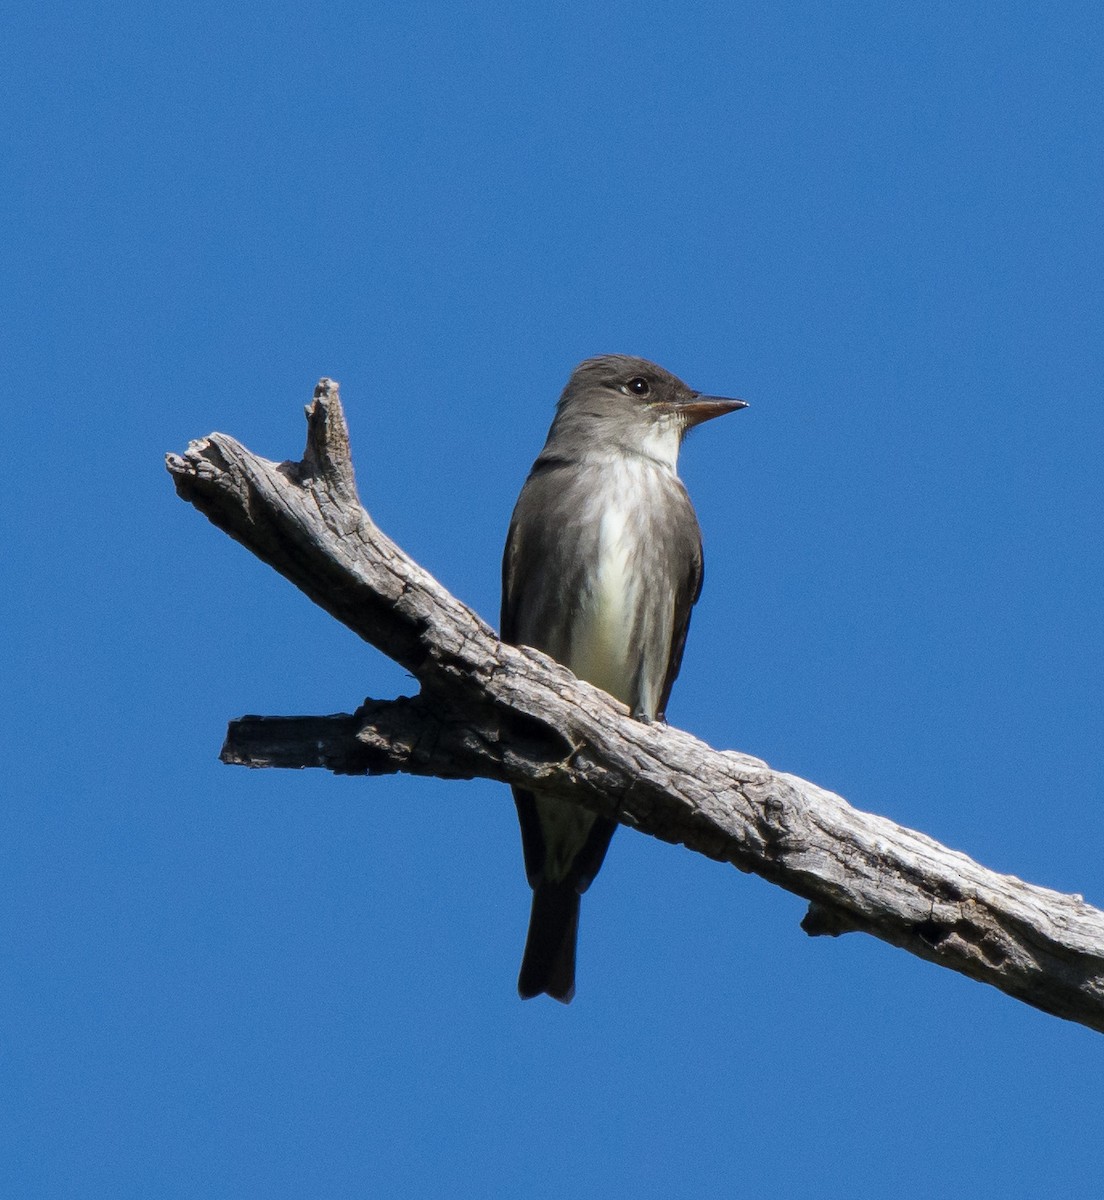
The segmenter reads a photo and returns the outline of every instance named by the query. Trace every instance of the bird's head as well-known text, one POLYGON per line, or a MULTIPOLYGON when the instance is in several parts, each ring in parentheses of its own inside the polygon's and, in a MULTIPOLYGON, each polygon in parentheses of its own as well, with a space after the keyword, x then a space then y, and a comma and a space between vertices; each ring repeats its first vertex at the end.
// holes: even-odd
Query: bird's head
POLYGON ((560 398, 551 435, 565 436, 600 450, 620 448, 647 455, 674 466, 681 441, 687 430, 712 418, 747 406, 743 400, 703 395, 661 367, 642 358, 620 355, 605 355, 585 360, 574 370, 560 398))

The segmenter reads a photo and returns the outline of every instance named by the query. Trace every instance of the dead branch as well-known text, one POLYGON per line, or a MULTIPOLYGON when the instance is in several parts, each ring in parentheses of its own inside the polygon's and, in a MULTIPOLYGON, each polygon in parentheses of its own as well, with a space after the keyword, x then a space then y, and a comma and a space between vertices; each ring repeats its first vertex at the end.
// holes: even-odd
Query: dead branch
POLYGON ((378 530, 359 502, 337 384, 323 378, 307 411, 309 437, 302 462, 276 464, 253 455, 233 439, 216 432, 166 460, 179 495, 363 638, 412 672, 421 688, 418 697, 366 702, 356 713, 324 717, 246 717, 230 724, 222 761, 250 766, 321 767, 343 774, 413 773, 453 779, 484 777, 559 795, 647 833, 756 874, 811 901, 802 927, 812 935, 862 931, 996 988, 1045 1011, 1104 1032, 1104 913, 1081 900, 996 873, 919 833, 850 807, 842 798, 739 752, 717 752, 681 730, 633 721, 626 708, 534 650, 503 645, 485 622, 461 604, 378 530))

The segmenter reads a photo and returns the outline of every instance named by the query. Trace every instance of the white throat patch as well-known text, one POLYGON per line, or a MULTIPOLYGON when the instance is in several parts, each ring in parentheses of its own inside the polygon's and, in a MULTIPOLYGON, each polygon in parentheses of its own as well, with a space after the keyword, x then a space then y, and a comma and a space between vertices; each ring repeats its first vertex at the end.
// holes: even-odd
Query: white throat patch
POLYGON ((641 443, 641 452, 668 467, 673 473, 676 469, 683 428, 680 419, 673 414, 667 414, 655 423, 641 443))

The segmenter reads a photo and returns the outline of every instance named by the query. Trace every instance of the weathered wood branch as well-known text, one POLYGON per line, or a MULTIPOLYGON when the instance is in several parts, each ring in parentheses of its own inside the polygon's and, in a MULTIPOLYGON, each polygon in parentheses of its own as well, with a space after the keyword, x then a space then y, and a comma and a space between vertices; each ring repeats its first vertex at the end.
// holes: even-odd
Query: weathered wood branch
POLYGON ((810 934, 868 933, 1003 991, 1043 1010, 1104 1032, 1104 913, 1073 897, 988 870, 966 856, 884 818, 854 810, 840 797, 741 753, 715 751, 682 730, 632 721, 627 709, 535 650, 511 647, 380 532, 359 503, 337 385, 322 379, 308 408, 308 446, 302 462, 278 464, 259 458, 225 435, 213 434, 166 460, 179 494, 347 626, 414 674, 422 689, 417 697, 367 702, 355 713, 324 717, 246 717, 230 724, 222 760, 250 766, 319 767, 346 774, 410 773, 448 778, 484 777, 552 792, 647 833, 761 876, 811 901, 802 927, 810 934))

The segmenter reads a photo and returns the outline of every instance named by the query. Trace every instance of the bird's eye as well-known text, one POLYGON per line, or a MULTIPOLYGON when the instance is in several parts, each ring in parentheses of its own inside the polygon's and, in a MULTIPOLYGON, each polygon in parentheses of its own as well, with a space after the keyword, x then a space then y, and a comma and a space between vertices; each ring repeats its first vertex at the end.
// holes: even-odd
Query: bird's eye
POLYGON ((651 389, 647 380, 641 377, 635 377, 628 382, 628 389, 634 394, 641 397, 649 394, 651 389))

